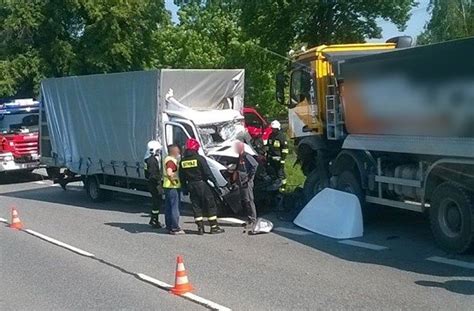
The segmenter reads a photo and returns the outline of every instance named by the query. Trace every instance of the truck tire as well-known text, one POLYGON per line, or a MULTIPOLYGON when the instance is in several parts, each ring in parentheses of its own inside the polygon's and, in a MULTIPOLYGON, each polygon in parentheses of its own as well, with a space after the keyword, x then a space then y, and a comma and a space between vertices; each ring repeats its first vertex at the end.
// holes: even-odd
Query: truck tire
POLYGON ((61 172, 59 167, 47 167, 46 170, 47 176, 52 179, 55 179, 60 177, 61 172))
POLYGON ((112 192, 110 191, 104 190, 100 188, 100 184, 98 180, 95 176, 91 176, 86 179, 85 186, 87 194, 92 201, 95 202, 102 202, 110 199, 111 197, 112 192))
POLYGON ((315 168, 308 176, 305 181, 304 184, 303 190, 304 196, 306 203, 308 202, 328 185, 328 182, 323 180, 322 176, 315 168))
POLYGON ((359 199, 360 205, 363 212, 365 212, 365 195, 361 185, 360 179, 350 170, 346 170, 341 173, 337 178, 336 185, 336 189, 342 191, 350 193, 356 195, 359 199))
POLYGON ((435 189, 431 198, 431 204, 429 212, 431 227, 435 240, 442 249, 450 253, 464 253, 474 246, 474 206, 472 198, 472 194, 468 192, 459 186, 451 182, 444 182, 435 189))

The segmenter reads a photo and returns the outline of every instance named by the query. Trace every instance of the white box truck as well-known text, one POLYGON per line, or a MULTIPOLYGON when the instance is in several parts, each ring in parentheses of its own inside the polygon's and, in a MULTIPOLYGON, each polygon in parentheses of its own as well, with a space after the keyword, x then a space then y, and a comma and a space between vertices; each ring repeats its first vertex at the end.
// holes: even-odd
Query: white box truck
MULTIPOLYGON (((90 198, 95 201, 105 200, 114 191, 149 196, 143 163, 147 141, 158 140, 165 146, 173 143, 183 147, 187 138, 193 137, 200 141, 202 147, 200 151, 205 156, 220 186, 225 190, 228 184, 227 167, 213 159, 227 159, 238 156, 232 148, 238 130, 244 122, 242 114, 244 94, 244 70, 177 70, 165 69, 158 70, 45 79, 41 85, 41 121, 40 146, 42 163, 47 165, 48 171, 55 179, 63 184, 75 180, 82 180, 90 198), (67 168, 66 178, 60 173, 60 168, 67 168)), ((224 191, 229 204, 240 204, 240 200, 229 200, 236 192, 224 191)), ((247 146, 249 153, 254 151, 247 146)))

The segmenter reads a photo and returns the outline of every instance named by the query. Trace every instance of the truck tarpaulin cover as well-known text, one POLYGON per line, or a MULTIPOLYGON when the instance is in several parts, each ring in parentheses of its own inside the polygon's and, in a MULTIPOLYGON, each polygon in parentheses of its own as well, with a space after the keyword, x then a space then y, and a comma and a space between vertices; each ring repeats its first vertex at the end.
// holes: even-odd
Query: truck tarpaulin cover
POLYGON ((239 69, 231 70, 174 70, 162 70, 161 75, 161 88, 163 96, 169 89, 173 89, 175 99, 186 106, 199 110, 220 109, 233 109, 241 111, 244 105, 243 101, 244 97, 244 70, 239 69), (227 98, 233 98, 233 100, 227 100, 227 98))
POLYGON ((134 177, 143 177, 143 152, 148 141, 161 136, 161 114, 165 105, 165 96, 169 88, 173 88, 175 98, 187 106, 198 110, 228 108, 223 106, 223 102, 243 103, 244 70, 187 70, 160 70, 54 78, 41 81, 41 98, 47 117, 49 136, 51 141, 52 153, 57 166, 64 166, 77 173, 90 174, 105 172, 109 174, 134 177))

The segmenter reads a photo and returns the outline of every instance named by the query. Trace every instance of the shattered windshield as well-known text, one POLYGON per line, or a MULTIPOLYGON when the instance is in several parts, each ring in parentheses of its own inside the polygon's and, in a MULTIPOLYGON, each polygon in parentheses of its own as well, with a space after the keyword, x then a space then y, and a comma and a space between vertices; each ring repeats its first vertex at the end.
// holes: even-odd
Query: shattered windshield
POLYGON ((239 129, 238 125, 242 124, 240 120, 232 120, 234 121, 225 122, 217 124, 213 124, 205 125, 198 127, 198 130, 202 140, 204 147, 211 147, 223 142, 227 140, 231 140, 236 138, 238 134, 239 129))

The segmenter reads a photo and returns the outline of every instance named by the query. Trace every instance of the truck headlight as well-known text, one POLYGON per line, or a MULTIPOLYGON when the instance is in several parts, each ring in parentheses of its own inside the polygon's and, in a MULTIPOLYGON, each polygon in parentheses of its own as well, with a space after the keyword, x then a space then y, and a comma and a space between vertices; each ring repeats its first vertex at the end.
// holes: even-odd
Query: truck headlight
POLYGON ((4 155, 0 155, 0 162, 6 162, 13 161, 14 159, 12 154, 2 154, 4 155))

